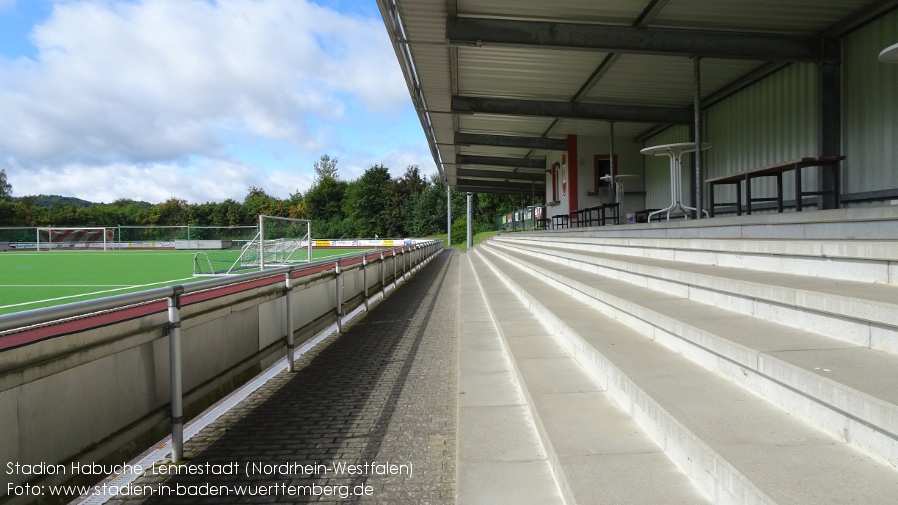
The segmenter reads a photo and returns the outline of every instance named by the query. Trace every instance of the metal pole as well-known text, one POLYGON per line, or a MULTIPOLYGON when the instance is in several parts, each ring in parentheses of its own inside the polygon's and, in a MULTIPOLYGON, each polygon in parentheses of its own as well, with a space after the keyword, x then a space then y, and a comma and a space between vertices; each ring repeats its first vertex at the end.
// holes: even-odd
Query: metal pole
POLYGON ((410 248, 405 248, 405 246, 402 250, 403 268, 403 280, 407 280, 410 273, 410 265, 409 256, 410 248))
POLYGON ((363 256, 362 262, 363 270, 363 284, 364 296, 365 312, 369 311, 368 283, 367 276, 367 256, 363 256))
MULTIPOLYGON (((701 135, 702 131, 701 88, 700 56, 693 56, 694 66, 694 111, 695 131, 694 135, 695 149, 694 155, 695 165, 695 197, 696 219, 701 219, 703 206, 702 199, 702 162, 701 135)), ((750 184, 749 180, 746 184, 750 184)))
POLYGON ((451 228, 452 224, 451 209, 451 189, 448 182, 446 178, 447 192, 447 245, 451 246, 451 228))
POLYGON ((285 290, 286 318, 287 328, 287 368, 288 372, 294 372, 294 320, 292 298, 293 289, 292 280, 292 269, 285 274, 286 285, 285 290))
MULTIPOLYGON (((618 201, 616 188, 617 189, 615 177, 617 175, 614 160, 615 147, 614 128, 614 121, 609 122, 610 140, 610 147, 609 164, 611 180, 610 186, 612 194, 612 203, 622 204, 622 202, 618 201)), ((621 211, 620 207, 618 207, 618 213, 621 211)))
POLYGON ((381 284, 381 290, 385 298, 386 296, 385 273, 385 255, 381 251, 380 256, 381 263, 380 261, 381 284))
POLYGON ((342 293, 340 265, 339 260, 335 263, 335 273, 336 295, 336 303, 337 325, 337 332, 342 333, 342 293))
POLYGON ((397 267, 396 250, 395 247, 392 251, 393 256, 392 261, 393 266, 394 270, 394 273, 392 281, 393 283, 393 287, 394 291, 396 289, 397 279, 397 267))
POLYGON ((260 262, 260 271, 264 271, 265 266, 264 261, 264 226, 263 217, 261 214, 259 217, 259 230, 258 235, 260 244, 259 248, 260 262))
POLYGON ((467 248, 473 248, 473 193, 468 191, 467 196, 467 248))
POLYGON ((173 286, 173 293, 168 299, 169 336, 170 344, 170 379, 171 411, 170 415, 172 434, 172 462, 177 463, 183 458, 183 401, 181 340, 180 297, 184 290, 182 285, 173 286))
POLYGON ((311 263, 313 260, 312 235, 311 237, 311 222, 310 220, 306 223, 307 229, 307 236, 308 240, 307 249, 307 262, 311 263))

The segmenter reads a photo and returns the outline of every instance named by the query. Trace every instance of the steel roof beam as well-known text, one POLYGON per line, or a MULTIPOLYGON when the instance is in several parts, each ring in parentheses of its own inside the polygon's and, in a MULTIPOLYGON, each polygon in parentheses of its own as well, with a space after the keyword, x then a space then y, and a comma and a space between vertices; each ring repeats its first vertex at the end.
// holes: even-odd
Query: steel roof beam
POLYGON ((503 182, 462 179, 456 179, 456 188, 460 191, 472 191, 477 192, 477 188, 484 192, 503 192, 513 194, 518 194, 523 193, 530 194, 532 191, 541 196, 545 190, 545 184, 503 182))
POLYGON ((446 34, 451 44, 464 45, 519 45, 566 49, 576 49, 618 53, 628 53, 715 58, 760 60, 764 61, 819 62, 825 59, 820 37, 741 32, 656 28, 639 28, 591 24, 470 18, 447 19, 446 34))
MULTIPOLYGON (((514 188, 489 188, 469 186, 454 186, 459 193, 466 193, 468 192, 482 194, 501 194, 530 197, 533 191, 514 188)), ((543 193, 537 193, 541 198, 543 193)))
POLYGON ((457 154, 456 157, 456 165, 477 165, 496 166, 518 168, 530 168, 545 169, 545 158, 514 158, 481 156, 457 154))
POLYGON ((537 137, 528 137, 505 135, 471 134, 467 133, 455 133, 454 142, 457 145, 475 145, 520 148, 551 150, 563 151, 567 149, 567 139, 556 139, 537 137))
POLYGON ((545 183, 546 177, 544 173, 515 172, 509 171, 496 171, 472 169, 467 169, 459 168, 456 173, 456 177, 480 178, 501 179, 506 180, 529 181, 545 183))
POLYGON ((453 111, 468 113, 484 113, 504 115, 514 115, 582 119, 589 119, 609 121, 675 124, 690 124, 694 118, 690 109, 684 109, 619 105, 528 100, 455 96, 451 98, 453 111))

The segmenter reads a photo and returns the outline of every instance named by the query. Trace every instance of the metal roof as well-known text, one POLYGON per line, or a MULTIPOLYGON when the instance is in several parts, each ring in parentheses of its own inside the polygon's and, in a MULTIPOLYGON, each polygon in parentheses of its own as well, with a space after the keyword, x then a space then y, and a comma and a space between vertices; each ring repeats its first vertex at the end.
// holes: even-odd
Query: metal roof
POLYGON ((450 184, 461 190, 544 194, 544 158, 554 150, 563 150, 567 135, 606 135, 613 120, 615 136, 640 139, 670 124, 689 124, 694 114, 694 56, 700 57, 701 93, 703 104, 714 102, 792 62, 825 62, 839 57, 828 49, 827 39, 838 37, 898 6, 898 0, 750 0, 728 1, 692 0, 515 0, 377 0, 437 165, 450 184))

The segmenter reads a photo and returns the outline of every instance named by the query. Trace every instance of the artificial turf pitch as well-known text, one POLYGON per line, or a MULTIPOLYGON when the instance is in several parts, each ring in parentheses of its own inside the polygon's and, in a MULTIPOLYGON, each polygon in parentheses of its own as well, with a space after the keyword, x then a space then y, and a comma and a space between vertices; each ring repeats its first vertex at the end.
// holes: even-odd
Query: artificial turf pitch
MULTIPOLYGON (((120 294, 197 281, 202 279, 193 277, 193 258, 197 251, 167 250, 134 250, 130 251, 63 251, 29 252, 11 251, 0 253, 0 314, 5 314, 120 294)), ((313 259, 317 260, 360 253, 359 249, 330 249, 313 249, 313 259)))

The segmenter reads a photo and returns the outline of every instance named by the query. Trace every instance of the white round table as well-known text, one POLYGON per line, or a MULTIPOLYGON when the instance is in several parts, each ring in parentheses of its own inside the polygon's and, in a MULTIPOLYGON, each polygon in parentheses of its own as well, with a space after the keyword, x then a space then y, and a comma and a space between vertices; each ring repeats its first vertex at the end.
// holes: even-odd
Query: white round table
POLYGON ((602 180, 611 182, 614 192, 615 197, 613 203, 623 204, 624 190, 623 180, 625 179, 636 178, 640 176, 633 174, 619 174, 613 177, 610 175, 606 175, 599 178, 602 180))
POLYGON ((882 50, 879 55, 879 60, 884 63, 898 63, 898 42, 882 50))
MULTIPOLYGON (((666 212, 667 220, 670 221, 670 213, 675 209, 680 209, 684 211, 686 219, 690 218, 688 211, 696 211, 697 209, 687 206, 682 203, 682 164, 681 159, 683 154, 695 151, 696 144, 693 142, 688 143, 680 143, 661 145, 645 148, 640 151, 643 155, 666 156, 670 157, 671 197, 671 204, 666 208, 650 213, 647 220, 650 224, 653 215, 666 212)), ((710 148, 712 144, 706 143, 701 143, 701 149, 704 150, 710 148)))

